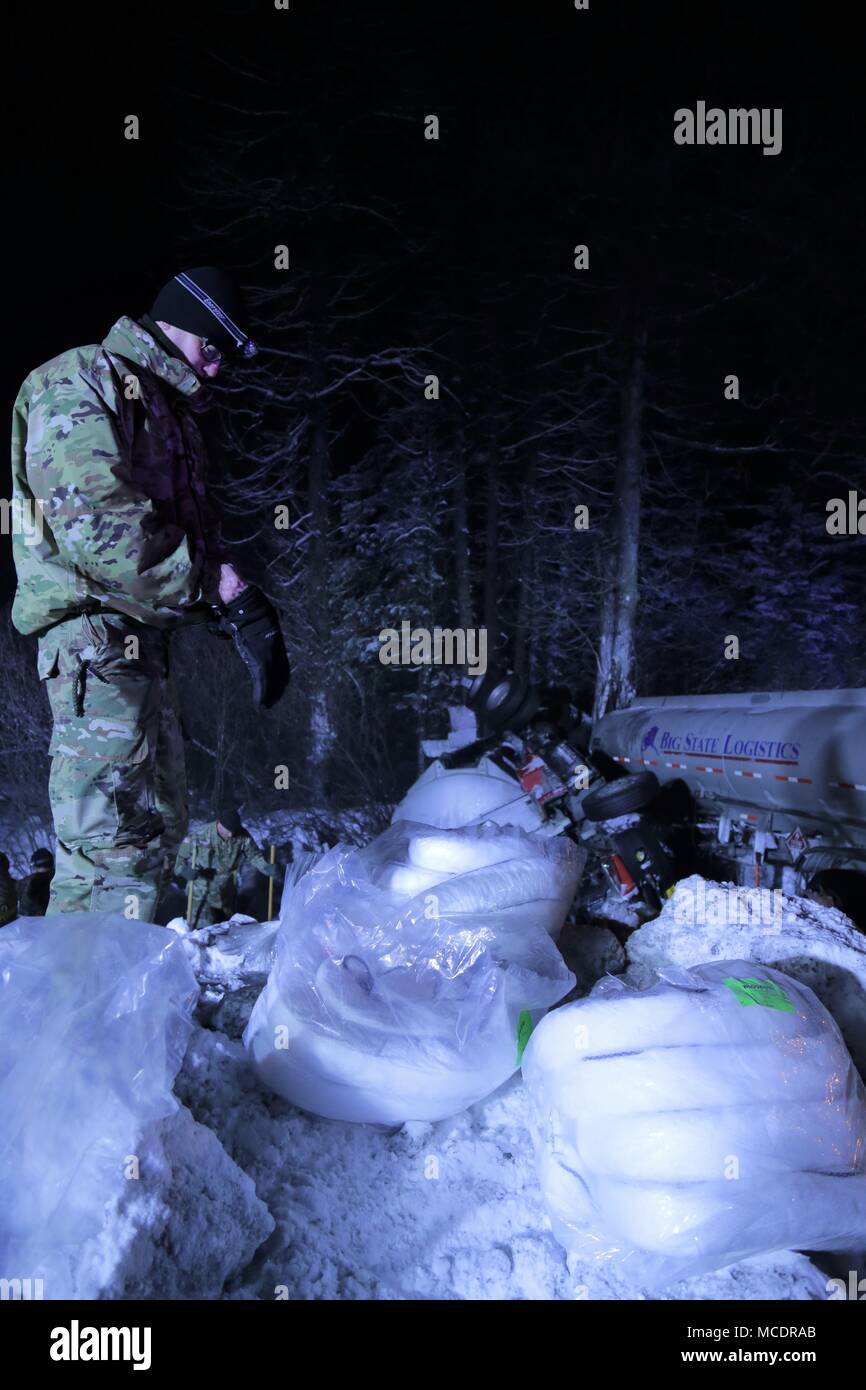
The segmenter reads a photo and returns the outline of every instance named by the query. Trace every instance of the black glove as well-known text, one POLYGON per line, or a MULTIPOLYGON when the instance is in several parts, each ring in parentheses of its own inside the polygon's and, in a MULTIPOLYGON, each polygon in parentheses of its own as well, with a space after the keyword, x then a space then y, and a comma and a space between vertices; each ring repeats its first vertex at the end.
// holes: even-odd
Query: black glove
POLYGON ((290 668, 276 610, 266 596, 255 587, 249 586, 230 603, 223 606, 220 629, 232 636, 236 648, 252 677, 254 700, 260 707, 269 708, 278 702, 289 684, 290 668))
POLYGON ((213 880, 216 875, 216 869, 204 867, 197 867, 193 870, 191 867, 188 871, 181 870, 174 873, 172 881, 184 889, 188 887, 189 883, 201 880, 213 880))

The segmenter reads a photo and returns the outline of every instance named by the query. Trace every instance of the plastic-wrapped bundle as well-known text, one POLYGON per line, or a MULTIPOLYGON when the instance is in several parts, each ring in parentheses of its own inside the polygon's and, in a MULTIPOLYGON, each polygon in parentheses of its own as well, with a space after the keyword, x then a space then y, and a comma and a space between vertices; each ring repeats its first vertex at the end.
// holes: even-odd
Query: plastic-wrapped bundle
POLYGON ((425 908, 433 902, 440 917, 495 913, 499 931, 509 924, 516 930, 541 925, 552 937, 557 938, 571 904, 586 854, 569 842, 536 838, 516 828, 489 823, 447 831, 400 822, 374 853, 370 846, 370 871, 372 882, 399 898, 408 899, 425 895, 425 908))
POLYGON ((612 979, 602 980, 588 998, 548 1014, 530 1039, 522 1070, 532 1098, 532 1128, 541 1186, 557 1238, 578 1257, 627 1261, 636 1278, 652 1289, 772 1249, 854 1249, 866 1242, 866 1093, 833 1019, 809 989, 770 967, 735 961, 664 970, 653 988, 639 993, 612 979))
POLYGON ((514 826, 530 832, 538 830, 544 825, 544 815, 540 807, 507 773, 488 757, 483 755, 476 766, 463 768, 446 768, 438 761, 432 763, 417 780, 394 810, 391 823, 405 822, 420 823, 449 830, 483 822, 514 826))
POLYGON ((83 1243, 100 1232, 106 1203, 119 1196, 125 1184, 124 1166, 146 1125, 178 1110, 171 1088, 184 1055, 198 988, 179 938, 159 927, 101 913, 25 919, 0 932, 0 1186, 3 1196, 0 1224, 0 1272, 5 1277, 42 1277, 46 1298, 73 1297, 76 1263, 83 1243))
POLYGON ((575 983, 550 937, 558 932, 573 897, 584 855, 566 840, 537 840, 521 832, 492 825, 445 831, 401 821, 363 850, 337 847, 303 878, 284 902, 273 970, 248 1024, 244 1039, 260 1076, 271 1088, 303 1108, 330 1118, 391 1123, 446 1118, 491 1093, 515 1071, 530 1027, 575 983), (399 891, 420 882, 417 895, 399 891))

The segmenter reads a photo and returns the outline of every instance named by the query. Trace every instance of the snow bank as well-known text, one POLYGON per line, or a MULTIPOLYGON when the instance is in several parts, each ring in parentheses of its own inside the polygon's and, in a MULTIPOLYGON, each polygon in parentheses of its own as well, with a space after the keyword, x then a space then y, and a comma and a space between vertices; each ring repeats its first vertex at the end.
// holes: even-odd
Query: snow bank
MULTIPOLYGON (((626 1272, 568 1258, 553 1235, 537 1181, 528 1125, 527 1091, 516 1077, 492 1096, 448 1121, 411 1123, 389 1129, 321 1119, 302 1112, 262 1088, 238 1040, 261 985, 261 975, 245 975, 234 950, 224 982, 227 995, 213 1017, 222 1032, 194 1029, 175 1091, 196 1117, 216 1133, 234 1161, 247 1173, 276 1221, 275 1231, 244 1272, 227 1283, 226 1296, 236 1299, 460 1299, 625 1300, 649 1297, 650 1291, 626 1272)), ((779 1251, 674 1284, 653 1297, 689 1300, 821 1300, 830 1296, 829 1278, 802 1254, 779 1251)), ((625 959, 612 933, 575 928, 562 942, 568 964, 578 975, 582 993, 606 970, 621 970, 625 959)), ((201 954, 202 968, 211 983, 217 958, 201 954)))
POLYGON ((710 882, 695 874, 679 883, 658 917, 633 933, 626 944, 629 963, 625 978, 643 989, 653 982, 657 968, 668 963, 688 967, 716 960, 736 958, 774 966, 811 988, 837 1022, 861 1076, 866 1076, 866 938, 840 911, 800 897, 789 897, 776 890, 746 888, 710 882))
POLYGON ((104 1207, 100 1232, 85 1244, 76 1263, 74 1298, 219 1299, 227 1278, 245 1267, 274 1227, 274 1220, 256 1194, 252 1181, 230 1158, 212 1131, 196 1122, 184 1106, 173 1115, 145 1130, 135 1144, 138 1180, 125 1182, 124 1190, 104 1207))
POLYGON ((242 914, 236 914, 228 921, 189 931, 184 918, 174 918, 167 926, 180 937, 184 950, 201 985, 225 992, 240 988, 250 977, 259 975, 266 977, 272 967, 278 921, 260 923, 242 914))
MULTIPOLYGON (((76 1247, 74 1267, 65 1289, 71 1296, 266 1299, 642 1299, 649 1292, 630 1276, 568 1259, 552 1234, 536 1178, 528 1127, 528 1099, 518 1077, 454 1119, 387 1129, 316 1119, 262 1088, 238 1039, 261 986, 266 929, 236 919, 186 947, 201 985, 215 996, 210 1011, 197 1010, 218 1032, 192 1024, 186 1054, 173 1087, 181 1105, 142 1127, 111 1130, 119 1157, 137 1160, 101 1186, 89 1230, 76 1247)), ((781 1252, 666 1288, 664 1299, 824 1300, 831 1295, 827 1276, 804 1256, 781 1252)), ((567 938, 562 945, 585 990, 594 972, 620 967, 617 942, 607 934, 577 942, 574 949, 583 953, 583 972, 567 938)), ((833 965, 815 954, 815 937, 835 914, 818 908, 800 943, 803 961, 833 965)), ((5 1278, 37 1275, 35 1264, 0 1271, 5 1278)), ((35 1011, 26 1036, 44 1034, 44 1012, 35 1011)), ((31 1155, 39 1174, 51 1154, 50 1147, 31 1155)), ((7 1152, 12 1133, 0 1130, 0 1154, 7 1152)), ((0 933, 11 952, 17 927, 0 933)), ((58 1126, 58 1150, 72 1130, 58 1126)), ((9 1052, 0 1054, 0 1083, 4 1075, 9 1052)), ((50 1106, 63 1093, 60 1086, 45 1099, 50 1106)), ((89 943, 87 961, 102 959, 89 943)), ((4 1177, 6 1211, 12 1189, 4 1177)), ((165 931, 159 929, 158 948, 165 949, 165 931)), ((741 938, 736 953, 749 955, 741 938)))
POLYGON ((16 922, 0 934, 0 1219, 0 1278, 41 1280, 48 1299, 141 1296, 217 1296, 228 1273, 244 1265, 273 1225, 246 1175, 235 1166, 214 1137, 180 1109, 171 1089, 187 1044, 198 987, 180 940, 163 929, 112 914, 72 914, 16 922))
MULTIPOLYGON (((319 1119, 260 1089, 240 1045, 218 1033, 195 1029, 176 1090, 198 1119, 213 1129, 235 1161, 247 1172, 276 1220, 276 1230, 241 1277, 229 1282, 226 1296, 236 1299, 485 1300, 643 1299, 649 1292, 623 1271, 599 1269, 588 1262, 571 1265, 552 1234, 536 1178, 528 1127, 528 1097, 517 1077, 483 1102, 445 1122, 413 1122, 392 1130, 319 1119)), ((805 1256, 783 1253, 742 1262, 730 1269, 676 1284, 660 1295, 667 1299, 826 1299, 827 1280, 805 1256)))

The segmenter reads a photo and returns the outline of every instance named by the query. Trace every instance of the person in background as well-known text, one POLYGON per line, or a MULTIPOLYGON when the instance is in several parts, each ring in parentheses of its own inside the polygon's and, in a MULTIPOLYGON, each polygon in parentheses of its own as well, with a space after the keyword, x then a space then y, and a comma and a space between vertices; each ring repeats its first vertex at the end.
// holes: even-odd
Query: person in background
POLYGON ((16 918, 17 912, 17 891, 16 884, 10 873, 8 856, 0 851, 0 927, 4 926, 16 918))
POLYGON ((48 849, 40 847, 31 856, 31 873, 20 881, 18 889, 18 898, 19 914, 23 916, 45 916, 48 906, 52 881, 55 871, 55 859, 48 849))
POLYGON ((185 839, 178 854, 174 876, 185 885, 192 883, 192 905, 188 913, 189 928, 193 930, 201 926, 227 921, 236 909, 238 874, 247 865, 252 865, 269 878, 277 878, 277 867, 267 862, 244 827, 234 803, 228 802, 221 807, 218 819, 196 830, 185 839))

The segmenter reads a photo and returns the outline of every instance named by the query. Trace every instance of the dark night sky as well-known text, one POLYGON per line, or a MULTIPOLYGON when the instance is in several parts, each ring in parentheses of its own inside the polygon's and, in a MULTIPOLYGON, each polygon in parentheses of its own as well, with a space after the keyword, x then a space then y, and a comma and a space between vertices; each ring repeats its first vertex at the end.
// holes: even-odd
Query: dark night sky
MULTIPOLYGON (((856 274, 863 243, 863 118, 858 46, 846 26, 847 6, 735 1, 710 7, 683 1, 594 0, 588 14, 573 14, 569 0, 535 4, 438 4, 293 0, 289 14, 275 14, 269 0, 191 5, 181 1, 142 12, 89 5, 86 26, 70 6, 51 5, 17 16, 12 48, 23 65, 38 50, 37 81, 22 84, 11 142, 14 206, 9 307, 15 327, 8 370, 13 383, 52 352, 100 333, 119 309, 150 293, 173 266, 174 243, 183 230, 171 208, 188 171, 189 141, 199 128, 233 122, 224 105, 252 90, 228 65, 276 53, 289 107, 295 88, 312 73, 321 97, 319 139, 328 138, 328 70, 334 47, 354 53, 358 138, 343 151, 365 183, 394 198, 418 193, 408 142, 370 138, 365 117, 414 90, 419 112, 461 99, 474 100, 491 132, 492 159, 478 200, 501 216, 500 239, 518 249, 528 200, 546 215, 557 207, 557 190, 593 179, 603 200, 627 200, 629 168, 637 173, 654 145, 669 146, 674 106, 703 98, 724 105, 784 106, 785 145, 778 159, 754 159, 769 182, 796 161, 823 175, 827 204, 790 199, 788 212, 834 279, 856 274), (141 116, 144 137, 137 143, 123 140, 121 119, 130 110, 141 116), (558 159, 564 143, 572 155, 571 167, 558 159)), ((735 180, 744 174, 744 151, 718 150, 735 180)), ((296 164, 315 178, 308 144, 300 138, 296 164)), ((686 183, 673 190, 673 198, 690 196, 686 183)))
MULTIPOLYGON (((643 243, 656 215, 674 224, 695 200, 746 201, 756 215, 722 252, 732 275, 750 276, 768 244, 781 246, 778 262, 766 266, 776 285, 776 311, 755 321, 737 361, 774 381, 799 370, 810 344, 821 410, 842 418, 861 404, 863 368, 863 87, 849 7, 778 2, 709 4, 591 0, 590 12, 576 15, 569 0, 516 4, 340 3, 293 0, 286 15, 264 0, 194 6, 180 2, 169 6, 86 8, 32 7, 15 19, 9 48, 25 78, 13 110, 8 315, 6 382, 7 409, 28 370, 68 346, 101 338, 120 313, 141 311, 181 257, 190 265, 181 203, 196 143, 203 132, 230 133, 239 118, 228 107, 264 100, 255 72, 280 73, 282 106, 303 105, 285 161, 301 186, 314 189, 324 150, 347 203, 370 193, 402 207, 397 233, 380 233, 382 261, 420 284, 429 272, 421 257, 407 272, 404 249, 434 225, 440 259, 454 234, 477 244, 480 264, 494 241, 499 268, 512 266, 517 287, 562 235, 564 246, 577 240, 568 192, 593 195, 584 230, 619 272, 643 243), (777 159, 753 150, 715 149, 712 166, 685 149, 673 180, 648 212, 644 193, 656 154, 671 155, 673 111, 701 99, 723 106, 783 107, 784 147, 777 159), (444 138, 428 160, 419 161, 416 127, 388 113, 470 112, 486 158, 460 183, 460 148, 444 138), (144 136, 137 144, 123 140, 123 116, 139 114, 144 136), (334 120, 333 84, 356 117, 334 120), (797 243, 796 278, 786 273, 784 248, 797 243)), ((369 218, 354 224, 314 216, 288 232, 295 256, 332 265, 371 235, 369 218)), ((665 260, 702 255, 688 231, 662 235, 654 254, 665 260)), ((263 237, 261 272, 249 267, 249 240, 243 246, 247 280, 273 284, 270 235, 263 237)), ((520 326, 523 305, 499 306, 500 333, 520 326)), ((718 344, 708 337, 700 370, 725 370, 718 344)), ((232 260, 233 246, 202 243, 201 258, 232 260)), ((718 267, 719 245, 707 249, 707 272, 718 267)), ((399 307, 390 324, 400 334, 399 307)))

